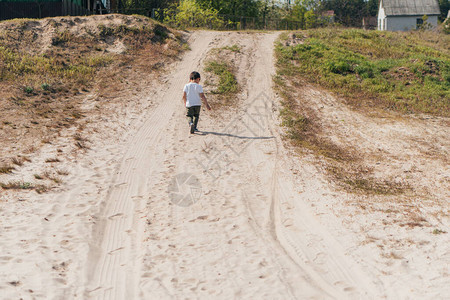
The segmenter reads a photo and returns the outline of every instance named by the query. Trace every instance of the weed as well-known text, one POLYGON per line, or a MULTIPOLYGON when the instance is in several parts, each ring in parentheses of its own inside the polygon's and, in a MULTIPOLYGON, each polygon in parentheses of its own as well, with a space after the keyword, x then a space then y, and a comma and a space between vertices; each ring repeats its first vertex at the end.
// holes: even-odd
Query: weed
POLYGON ((434 229, 432 233, 436 235, 441 234, 447 233, 447 232, 440 229, 434 229))
POLYGON ((62 179, 56 176, 49 176, 48 179, 51 180, 57 184, 58 184, 62 183, 62 179))
POLYGON ((74 136, 74 139, 77 141, 84 142, 89 140, 87 139, 83 137, 82 137, 80 133, 76 133, 74 136))
POLYGON ((83 141, 76 141, 75 146, 76 146, 80 149, 90 149, 90 147, 86 145, 83 141))
POLYGON ((93 56, 88 58, 86 64, 91 67, 96 68, 105 67, 113 63, 114 59, 112 56, 108 55, 99 55, 97 56, 93 56))
POLYGON ((25 88, 23 89, 26 94, 31 94, 35 91, 34 90, 32 87, 28 86, 25 86, 27 87, 23 87, 25 88))
POLYGON ((74 38, 72 34, 69 31, 65 30, 67 31, 60 32, 56 32, 55 36, 52 39, 52 44, 53 46, 57 46, 62 45, 70 41, 74 38))
POLYGON ((44 161, 47 163, 54 163, 59 162, 61 161, 57 158, 49 158, 44 161))
POLYGON ((6 184, 4 183, 0 183, 0 186, 4 189, 33 189, 35 188, 33 184, 29 182, 25 182, 15 181, 14 182, 10 182, 6 184))
POLYGON ((31 159, 29 157, 25 156, 20 156, 21 159, 25 162, 31 162, 31 159))
POLYGON ((45 91, 49 91, 50 89, 50 85, 48 83, 44 83, 41 85, 41 89, 45 91))
POLYGON ((0 166, 0 174, 7 174, 11 173, 14 169, 14 167, 7 165, 4 165, 0 166))
POLYGON ((99 35, 102 37, 106 37, 114 34, 114 29, 112 27, 108 27, 103 24, 99 24, 97 27, 99 31, 99 35))
POLYGON ((18 157, 15 157, 11 159, 12 163, 18 166, 22 166, 24 164, 24 160, 22 158, 18 157))
POLYGON ((240 49, 241 50, 239 46, 235 44, 231 46, 227 46, 220 49, 228 50, 233 52, 240 53, 240 49))
POLYGON ((34 178, 39 180, 43 180, 45 178, 43 177, 42 176, 38 174, 34 174, 34 178))
POLYGON ((58 175, 62 175, 65 176, 69 175, 69 172, 66 170, 58 170, 56 171, 58 175))
POLYGON ((43 193, 49 190, 49 187, 44 185, 38 185, 35 187, 35 191, 39 194, 43 193))

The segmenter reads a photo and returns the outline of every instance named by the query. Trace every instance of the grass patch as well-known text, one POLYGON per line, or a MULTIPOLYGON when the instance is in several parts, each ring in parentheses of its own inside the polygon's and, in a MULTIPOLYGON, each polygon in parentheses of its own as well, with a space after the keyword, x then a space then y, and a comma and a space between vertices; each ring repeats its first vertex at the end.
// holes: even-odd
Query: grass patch
POLYGON ((240 49, 241 50, 239 46, 235 44, 231 46, 227 46, 220 48, 224 50, 228 50, 236 53, 240 53, 240 49))
POLYGON ((398 183, 393 181, 374 178, 371 174, 371 170, 357 166, 362 164, 359 162, 343 162, 339 163, 329 164, 326 168, 328 174, 346 190, 350 192, 361 192, 365 194, 380 195, 399 195, 411 190, 410 186, 402 183, 398 183), (353 165, 349 165, 348 163, 354 163, 353 165))
MULTIPOLYGON (((364 158, 350 145, 341 146, 332 141, 327 134, 314 110, 310 108, 302 102, 302 93, 297 90, 299 83, 298 79, 293 75, 288 75, 291 67, 278 63, 278 74, 273 78, 275 89, 282 98, 281 103, 282 107, 280 111, 281 124, 285 129, 286 134, 285 136, 292 145, 303 154, 312 154, 319 158, 330 179, 337 183, 339 186, 349 192, 360 193, 375 195, 400 195, 411 189, 410 187, 402 183, 398 183, 389 180, 379 179, 373 176, 373 170, 364 166, 364 158)), ((278 56, 279 59, 283 59, 283 57, 278 56)))
POLYGON ((236 71, 238 67, 236 52, 237 53, 241 51, 238 45, 233 45, 225 47, 212 49, 208 54, 204 68, 204 70, 207 74, 205 82, 205 85, 211 87, 211 95, 208 101, 213 104, 214 107, 219 108, 223 106, 232 107, 237 103, 237 94, 241 89, 236 77, 236 71))
POLYGON ((444 116, 450 116, 449 102, 450 96, 450 51, 447 46, 450 42, 450 36, 431 32, 410 32, 406 33, 371 31, 367 31, 355 29, 333 29, 309 30, 302 33, 305 37, 300 44, 286 46, 283 42, 288 39, 288 34, 284 35, 276 47, 277 63, 280 75, 290 78, 302 78, 310 82, 318 84, 343 96, 354 106, 372 106, 410 113, 426 113, 444 116))
POLYGON ((4 184, 6 183, 0 183, 0 186, 4 189, 19 189, 23 190, 28 189, 34 189, 35 187, 32 183, 28 182, 15 181, 4 184))
POLYGON ((221 94, 221 95, 234 93, 238 90, 238 86, 237 81, 232 71, 232 68, 225 62, 220 62, 215 60, 211 60, 206 63, 205 71, 210 72, 215 75, 218 76, 219 80, 218 85, 216 89, 211 92, 217 94, 221 94))

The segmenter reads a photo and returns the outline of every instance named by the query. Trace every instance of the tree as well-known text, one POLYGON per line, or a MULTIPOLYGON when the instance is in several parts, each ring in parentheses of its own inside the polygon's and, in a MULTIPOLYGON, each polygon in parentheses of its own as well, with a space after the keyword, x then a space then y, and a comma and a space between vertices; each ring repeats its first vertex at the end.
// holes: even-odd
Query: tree
POLYGON ((366 4, 366 16, 369 16, 376 17, 378 13, 379 5, 379 0, 368 0, 366 4))
POLYGON ((178 2, 180 2, 176 0, 117 0, 115 7, 112 7, 112 9, 116 9, 120 11, 123 10, 141 10, 138 13, 143 10, 146 11, 150 11, 153 9, 162 9, 167 8, 171 5, 178 2))
POLYGON ((212 8, 203 8, 194 0, 181 0, 179 5, 174 5, 169 8, 164 10, 164 22, 173 26, 184 29, 191 27, 206 27, 212 29, 218 29, 222 28, 226 24, 223 20, 218 17, 218 11, 212 8))
POLYGON ((364 0, 321 0, 320 6, 320 10, 331 10, 335 11, 336 21, 346 26, 353 26, 360 27, 362 23, 362 19, 366 11, 366 5, 364 0))
POLYGON ((220 13, 218 14, 239 16, 254 17, 258 16, 259 10, 258 11, 259 5, 259 1, 255 0, 196 0, 203 8, 211 8, 216 10, 220 13))
POLYGON ((317 17, 314 13, 314 12, 310 10, 306 12, 304 16, 305 22, 305 27, 306 29, 313 28, 317 27, 317 17))
POLYGON ((450 1, 448 0, 439 0, 439 5, 441 13, 440 17, 439 15, 439 20, 442 22, 446 19, 448 12, 450 9, 450 1))

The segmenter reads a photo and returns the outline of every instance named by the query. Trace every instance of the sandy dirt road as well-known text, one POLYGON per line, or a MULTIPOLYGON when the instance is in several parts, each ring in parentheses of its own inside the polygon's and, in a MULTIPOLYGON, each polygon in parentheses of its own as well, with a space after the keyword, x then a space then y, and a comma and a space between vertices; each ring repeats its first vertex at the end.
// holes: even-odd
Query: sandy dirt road
POLYGON ((371 299, 409 297, 412 287, 399 287, 399 281, 388 282, 378 277, 383 271, 373 247, 356 253, 362 240, 343 226, 343 221, 332 212, 340 198, 312 162, 296 160, 283 144, 279 124, 279 100, 272 90, 274 72, 273 44, 278 33, 197 32, 190 34, 189 43, 191 48, 166 76, 164 83, 144 88, 142 109, 113 120, 103 120, 117 125, 98 129, 104 133, 92 138, 92 148, 84 157, 72 158, 70 175, 62 189, 32 198, 25 206, 19 202, 2 211, 6 227, 1 239, 11 249, 1 254, 0 290, 3 299, 262 299, 371 299), (199 125, 201 133, 189 135, 180 93, 191 70, 201 70, 210 49, 238 44, 242 53, 235 58, 239 67, 237 78, 242 86, 237 110, 216 114, 203 111, 199 125), (21 211, 20 219, 15 212, 19 207, 21 211))
POLYGON ((273 44, 277 34, 241 34, 197 32, 190 39, 192 49, 169 77, 167 83, 156 95, 160 102, 148 116, 144 124, 131 138, 105 198, 88 257, 87 288, 84 293, 86 297, 98 299, 134 299, 215 297, 232 298, 327 298, 344 297, 357 298, 377 294, 376 288, 345 255, 344 251, 329 233, 319 223, 298 196, 302 189, 291 175, 284 159, 280 138, 277 131, 276 108, 272 92, 273 58, 273 44), (180 92, 191 70, 200 70, 209 49, 238 44, 244 49, 239 77, 246 78, 240 101, 241 105, 237 113, 224 113, 222 117, 214 120, 203 111, 200 125, 203 131, 195 135, 189 135, 180 98, 180 92), (185 199, 186 203, 174 203, 183 195, 190 195, 185 199), (190 192, 189 184, 200 189, 190 192))

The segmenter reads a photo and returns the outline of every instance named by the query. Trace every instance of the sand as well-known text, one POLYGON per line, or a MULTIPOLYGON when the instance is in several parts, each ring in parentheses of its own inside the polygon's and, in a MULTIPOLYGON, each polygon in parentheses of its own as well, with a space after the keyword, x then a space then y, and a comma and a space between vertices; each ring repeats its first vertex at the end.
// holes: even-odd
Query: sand
MULTIPOLYGON (((439 217, 424 204, 421 211, 431 226, 399 227, 392 224, 380 225, 390 206, 379 202, 385 209, 365 214, 348 203, 357 203, 362 196, 347 193, 332 185, 313 157, 297 155, 284 141, 279 119, 280 99, 272 90, 274 71, 273 44, 279 33, 241 33, 197 31, 190 34, 189 41, 191 50, 167 71, 163 82, 145 88, 133 101, 134 106, 118 111, 114 118, 98 120, 89 128, 91 149, 82 154, 67 154, 61 165, 69 173, 61 187, 42 194, 0 190, 0 299, 226 299, 445 299, 450 297, 450 239, 448 233, 432 234, 434 228, 449 232, 448 199, 441 199, 439 217), (198 134, 189 135, 180 93, 191 70, 201 70, 210 49, 233 45, 241 46, 241 54, 235 57, 239 65, 238 81, 243 83, 238 109, 214 116, 214 112, 202 111, 198 134)), ((43 148, 21 174, 23 180, 33 177, 33 171, 47 158, 57 155, 58 142, 43 148)), ((335 100, 331 95, 312 91, 318 101, 335 100)), ((443 182, 448 179, 448 169, 443 169, 443 182)), ((442 138, 447 148, 448 135, 442 138)), ((60 145, 66 145, 62 134, 60 145)))

